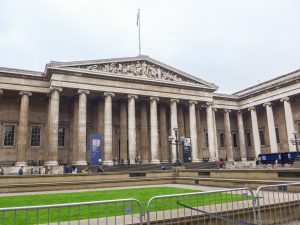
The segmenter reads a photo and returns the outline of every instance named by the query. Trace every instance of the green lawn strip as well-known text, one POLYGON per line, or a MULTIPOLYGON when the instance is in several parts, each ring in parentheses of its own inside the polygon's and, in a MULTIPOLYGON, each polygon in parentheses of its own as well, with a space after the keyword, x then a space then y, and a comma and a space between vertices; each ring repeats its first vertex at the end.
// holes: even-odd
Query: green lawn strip
MULTIPOLYGON (((9 207, 26 206, 45 205, 69 203, 85 202, 107 200, 133 198, 138 199, 141 203, 144 210, 149 199, 154 196, 198 192, 200 190, 196 190, 168 187, 156 187, 154 188, 124 189, 117 190, 101 191, 78 192, 53 194, 28 195, 0 197, 0 208, 9 207)), ((126 203, 106 204, 75 207, 69 207, 50 209, 48 214, 48 209, 43 209, 38 211, 34 210, 30 210, 27 212, 17 212, 16 221, 14 221, 14 212, 5 213, 5 219, 1 213, 0 218, 0 225, 4 218, 4 224, 18 224, 22 225, 27 224, 23 221, 28 221, 28 224, 36 224, 38 219, 38 223, 57 222, 58 218, 62 221, 82 219, 123 215, 124 213, 124 208, 128 210, 127 214, 131 214, 131 208, 133 213, 139 213, 138 205, 134 202, 128 202, 126 203), (47 215, 51 215, 49 219, 47 215)), ((157 200, 150 209, 152 211, 158 211, 164 209, 173 209, 180 208, 176 203, 178 200, 182 203, 191 206, 198 206, 212 204, 217 204, 221 202, 229 202, 242 200, 242 195, 230 195, 225 193, 216 195, 206 194, 201 197, 180 198, 173 198, 167 201, 157 200)))

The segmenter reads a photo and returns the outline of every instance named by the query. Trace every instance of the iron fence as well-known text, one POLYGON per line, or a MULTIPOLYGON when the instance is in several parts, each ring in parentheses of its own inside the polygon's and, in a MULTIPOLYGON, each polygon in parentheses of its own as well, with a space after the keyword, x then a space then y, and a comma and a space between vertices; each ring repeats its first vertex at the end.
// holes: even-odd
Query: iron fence
POLYGON ((261 225, 272 224, 300 224, 300 183, 290 183, 288 184, 271 185, 263 186, 259 187, 256 192, 257 218, 257 224, 261 225))
POLYGON ((13 225, 50 224, 73 225, 77 224, 98 225, 104 225, 112 224, 116 225, 127 224, 137 224, 141 225, 143 217, 142 214, 142 207, 139 201, 135 199, 120 199, 116 200, 99 201, 91 202, 87 202, 64 204, 60 204, 36 206, 32 206, 8 208, 0 208, 0 225, 13 225))
POLYGON ((182 194, 158 196, 154 197, 149 200, 146 208, 147 220, 147 225, 154 224, 214 224, 218 225, 229 224, 252 224, 256 221, 255 206, 255 200, 253 191, 248 188, 239 188, 237 189, 231 189, 215 191, 201 192, 182 194))
POLYGON ((27 225, 36 224, 87 225, 111 225, 131 224, 140 225, 162 224, 217 225, 231 225, 235 224, 244 225, 259 225, 276 224, 293 225, 300 224, 300 182, 286 184, 261 186, 256 191, 256 195, 250 188, 241 188, 202 192, 157 196, 150 199, 147 204, 145 213, 143 213, 143 207, 140 201, 133 199, 124 199, 62 204, 5 208, 0 208, 0 225, 27 225))

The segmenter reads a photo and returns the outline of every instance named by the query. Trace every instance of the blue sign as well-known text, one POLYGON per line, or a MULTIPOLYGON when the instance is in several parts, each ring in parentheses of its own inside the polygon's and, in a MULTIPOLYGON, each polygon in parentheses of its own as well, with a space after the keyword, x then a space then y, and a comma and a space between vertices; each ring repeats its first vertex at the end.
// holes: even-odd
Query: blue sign
POLYGON ((98 134, 91 134, 91 136, 90 141, 91 139, 90 148, 90 165, 98 165, 100 164, 99 159, 103 158, 102 157, 102 137, 98 134))

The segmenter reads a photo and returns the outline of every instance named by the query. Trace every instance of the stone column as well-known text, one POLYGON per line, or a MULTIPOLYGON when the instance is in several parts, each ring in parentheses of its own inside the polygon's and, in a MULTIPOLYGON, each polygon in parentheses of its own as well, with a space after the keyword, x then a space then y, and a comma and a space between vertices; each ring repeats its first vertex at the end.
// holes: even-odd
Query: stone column
POLYGON ((49 110, 49 130, 48 139, 49 137, 48 144, 49 145, 48 152, 48 157, 46 162, 45 163, 46 166, 54 166, 58 165, 57 159, 58 141, 59 118, 59 109, 60 93, 63 89, 59 88, 52 87, 50 91, 51 91, 50 105, 49 110))
POLYGON ((164 103, 161 103, 159 109, 160 107, 160 143, 161 149, 160 147, 161 154, 161 158, 163 163, 168 163, 170 159, 169 160, 170 153, 169 155, 168 137, 168 133, 166 117, 166 107, 164 103))
POLYGON ((129 153, 129 157, 130 163, 134 163, 135 162, 136 154, 136 126, 135 101, 138 97, 137 95, 133 95, 129 94, 128 97, 128 139, 129 153))
MULTIPOLYGON (((171 127, 171 134, 174 139, 175 139, 175 131, 173 129, 174 127, 178 127, 177 114, 177 103, 180 101, 177 99, 170 99, 170 105, 171 127)), ((172 162, 175 162, 176 160, 176 147, 173 143, 171 149, 172 149, 172 162)), ((176 142, 172 142, 174 143, 176 142)))
POLYGON ((76 164, 77 157, 78 153, 78 115, 79 111, 78 109, 79 107, 78 96, 76 96, 75 98, 74 96, 73 109, 73 135, 72 133, 73 141, 73 145, 72 164, 76 164))
POLYGON ((253 138, 255 153, 255 154, 256 159, 261 152, 261 149, 259 133, 257 118, 257 115, 255 107, 251 107, 248 109, 251 113, 251 118, 252 128, 253 138))
POLYGON ((29 98, 32 94, 29 92, 23 92, 22 90, 19 94, 21 95, 20 113, 19 122, 18 132, 17 155, 17 159, 16 166, 26 166, 26 154, 28 135, 28 122, 29 102, 29 98))
POLYGON ((151 137, 151 163, 160 163, 160 162, 158 154, 159 147, 158 138, 158 127, 157 108, 157 101, 159 101, 159 98, 157 97, 150 97, 150 121, 151 129, 150 133, 151 137))
POLYGON ((140 111, 141 129, 141 138, 140 143, 142 155, 141 155, 143 164, 144 163, 149 163, 149 150, 148 131, 148 126, 147 107, 147 102, 145 101, 141 101, 140 107, 140 111))
POLYGON ((244 128, 243 119, 243 115, 241 111, 238 111, 237 114, 237 119, 239 135, 239 142, 240 152, 241 160, 243 161, 247 161, 246 145, 245 140, 244 128))
POLYGON ((104 94, 105 99, 104 106, 104 164, 107 165, 113 165, 112 156, 112 97, 116 96, 115 95, 114 93, 106 92, 104 94))
POLYGON ((123 158, 125 165, 127 162, 127 157, 128 159, 127 150, 127 135, 128 137, 127 130, 127 105, 125 99, 122 99, 120 102, 120 156, 122 160, 123 158))
POLYGON ((102 137, 104 134, 104 100, 101 96, 98 101, 97 114, 97 129, 98 135, 99 133, 102 137))
MULTIPOLYGON (((186 129, 185 128, 185 117, 183 105, 178 105, 177 108, 177 113, 178 129, 178 138, 180 139, 182 137, 186 137, 186 132, 185 134, 186 129)), ((183 145, 179 145, 178 150, 179 148, 179 156, 178 156, 181 161, 183 161, 183 145)))
POLYGON ((213 123, 214 140, 215 152, 214 150, 215 154, 215 159, 217 160, 219 157, 218 140, 217 133, 218 133, 217 131, 216 120, 216 116, 217 108, 213 107, 212 107, 213 123))
POLYGON ((195 101, 189 101, 189 123, 190 129, 189 129, 191 141, 192 157, 192 162, 199 162, 198 153, 198 139, 197 135, 196 118, 196 114, 195 105, 198 103, 195 101))
POLYGON ((71 164, 78 165, 87 165, 86 158, 86 130, 87 110, 87 94, 89 94, 89 90, 78 90, 79 98, 77 111, 78 109, 78 129, 77 140, 78 144, 77 149, 77 155, 73 163, 71 164))
POLYGON ((234 161, 233 158, 233 153, 232 140, 232 136, 230 122, 230 117, 229 113, 232 111, 225 109, 224 112, 224 121, 225 133, 225 137, 226 151, 227 161, 234 161))
POLYGON ((197 132, 198 148, 198 155, 199 161, 203 162, 203 150, 201 146, 201 130, 200 128, 201 122, 200 109, 198 108, 196 108, 196 124, 197 132))
POLYGON ((266 107, 267 120, 268 124, 269 137, 271 153, 277 153, 278 151, 276 136, 275 128, 274 117, 273 113, 272 104, 269 102, 262 105, 266 107))
POLYGON ((294 139, 293 134, 295 131, 293 116, 292 111, 291 105, 289 97, 287 97, 280 99, 281 103, 282 101, 284 105, 285 119, 287 134, 288 139, 289 151, 296 151, 296 149, 295 145, 292 144, 290 140, 293 139, 294 139))
POLYGON ((216 159, 216 151, 215 153, 216 147, 215 149, 214 130, 213 113, 213 109, 212 107, 213 103, 211 102, 207 102, 206 109, 207 116, 207 120, 208 138, 209 150, 210 160, 213 161, 216 159))

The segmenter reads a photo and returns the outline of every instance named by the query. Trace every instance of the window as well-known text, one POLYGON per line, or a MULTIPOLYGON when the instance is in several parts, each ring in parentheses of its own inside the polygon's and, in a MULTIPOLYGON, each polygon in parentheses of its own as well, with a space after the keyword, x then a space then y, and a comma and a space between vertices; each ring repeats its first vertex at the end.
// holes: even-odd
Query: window
POLYGON ((261 145, 265 145, 265 141, 264 132, 263 130, 259 130, 259 134, 260 142, 261 145))
POLYGON ((233 147, 236 148, 238 147, 237 142, 237 134, 236 133, 232 133, 232 137, 233 147))
POLYGON ((11 125, 4 125, 4 146, 14 146, 14 136, 15 126, 11 125))
POLYGON ((225 146, 225 144, 224 133, 220 133, 220 147, 224 148, 225 146))
POLYGON ((31 129, 31 146, 40 146, 41 129, 41 127, 39 126, 32 126, 31 129))
POLYGON ((246 139, 247 147, 251 147, 252 146, 251 143, 251 136, 250 132, 247 132, 246 135, 246 139))
POLYGON ((205 132, 205 137, 206 143, 206 147, 209 147, 208 134, 208 132, 205 132))
POLYGON ((276 128, 275 127, 276 139, 278 145, 280 143, 280 139, 279 130, 280 129, 276 128))
POLYGON ((60 147, 64 147, 65 145, 65 129, 64 127, 60 127, 58 131, 58 146, 60 147))

